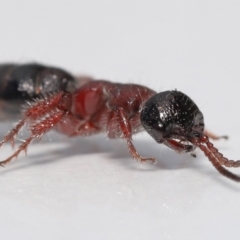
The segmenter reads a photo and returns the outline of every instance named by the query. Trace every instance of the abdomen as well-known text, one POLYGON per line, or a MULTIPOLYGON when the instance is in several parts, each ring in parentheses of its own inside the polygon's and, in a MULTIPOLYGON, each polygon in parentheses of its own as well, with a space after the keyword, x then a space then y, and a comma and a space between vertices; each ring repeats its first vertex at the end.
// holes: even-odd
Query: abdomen
POLYGON ((19 117, 23 105, 28 101, 44 96, 44 95, 58 91, 72 92, 75 90, 76 80, 74 77, 67 72, 63 70, 58 68, 50 67, 38 64, 33 63, 31 64, 25 64, 21 65, 15 64, 4 64, 0 65, 0 120, 13 120, 19 117))

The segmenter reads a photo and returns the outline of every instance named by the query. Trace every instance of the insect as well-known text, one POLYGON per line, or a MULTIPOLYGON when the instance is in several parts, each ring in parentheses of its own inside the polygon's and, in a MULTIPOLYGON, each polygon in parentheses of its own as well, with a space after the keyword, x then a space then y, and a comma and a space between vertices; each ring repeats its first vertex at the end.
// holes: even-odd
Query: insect
POLYGON ((15 120, 20 118, 21 114, 21 105, 23 105, 28 101, 39 98, 48 94, 53 93, 57 91, 63 91, 72 92, 82 83, 89 79, 87 78, 78 78, 74 77, 67 72, 61 69, 53 67, 49 67, 34 63, 29 64, 25 64, 21 65, 17 64, 4 64, 0 65, 0 120, 15 120))
POLYGON ((13 145, 15 144, 15 139, 21 128, 27 125, 29 130, 29 135, 12 155, 0 163, 3 166, 18 156, 21 152, 26 151, 31 142, 53 129, 70 137, 83 136, 106 132, 108 137, 112 139, 120 138, 125 140, 129 151, 133 158, 141 162, 150 161, 154 163, 155 159, 151 157, 143 157, 139 154, 134 145, 132 139, 132 135, 140 131, 145 130, 157 143, 165 145, 178 152, 190 152, 195 157, 193 151, 197 148, 203 151, 206 156, 217 170, 226 177, 236 181, 240 181, 240 177, 227 170, 226 167, 240 167, 240 161, 227 160, 209 140, 211 138, 215 139, 226 138, 226 136, 218 137, 209 133, 204 130, 204 118, 202 113, 197 106, 188 96, 181 92, 176 90, 157 93, 153 90, 141 85, 114 83, 103 80, 89 80, 81 82, 81 79, 75 78, 66 72, 60 69, 48 67, 37 64, 27 64, 25 65, 3 65, 0 69, 0 75, 4 81, 0 88, 1 92, 0 98, 9 105, 8 98, 14 100, 12 104, 13 108, 19 108, 14 101, 22 102, 43 95, 43 97, 31 102, 28 107, 24 109, 22 118, 16 125, 3 139, 0 143, 0 148, 4 143, 9 142, 13 145), (9 89, 13 89, 13 94, 9 89))

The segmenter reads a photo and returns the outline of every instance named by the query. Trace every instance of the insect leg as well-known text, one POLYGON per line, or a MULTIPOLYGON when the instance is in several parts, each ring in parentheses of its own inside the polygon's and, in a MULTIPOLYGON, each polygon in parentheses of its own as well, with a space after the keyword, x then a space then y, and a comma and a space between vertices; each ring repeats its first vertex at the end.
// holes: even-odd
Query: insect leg
POLYGON ((227 140, 228 138, 229 137, 225 135, 221 136, 216 135, 213 133, 207 130, 204 130, 204 134, 208 136, 210 139, 217 140, 223 139, 227 140))
POLYGON ((36 123, 33 123, 30 127, 31 134, 29 138, 25 139, 23 142, 13 154, 5 160, 0 162, 0 166, 3 166, 9 162, 14 158, 17 158, 19 154, 23 151, 27 152, 27 148, 31 142, 35 139, 40 137, 47 132, 52 129, 55 125, 61 121, 63 117, 66 113, 63 111, 59 111, 53 113, 49 116, 42 120, 36 123))
POLYGON ((95 134, 101 131, 100 130, 100 129, 95 126, 94 125, 91 121, 87 121, 83 123, 75 132, 70 135, 70 137, 81 136, 91 136, 89 135, 95 134))
POLYGON ((4 143, 9 142, 11 142, 12 146, 14 146, 16 134, 17 135, 21 129, 25 124, 26 123, 30 121, 30 122, 42 117, 43 116, 51 111, 58 106, 59 103, 62 98, 64 92, 60 92, 46 98, 40 100, 32 105, 31 105, 24 111, 23 115, 23 119, 19 121, 15 127, 11 130, 9 132, 0 143, 0 148, 4 143))
POLYGON ((137 160, 138 161, 144 162, 147 161, 155 162, 155 159, 153 158, 145 158, 141 156, 140 156, 132 142, 132 133, 131 126, 123 111, 123 109, 119 108, 118 111, 118 115, 120 128, 123 134, 123 138, 127 141, 127 144, 129 151, 133 158, 137 160))

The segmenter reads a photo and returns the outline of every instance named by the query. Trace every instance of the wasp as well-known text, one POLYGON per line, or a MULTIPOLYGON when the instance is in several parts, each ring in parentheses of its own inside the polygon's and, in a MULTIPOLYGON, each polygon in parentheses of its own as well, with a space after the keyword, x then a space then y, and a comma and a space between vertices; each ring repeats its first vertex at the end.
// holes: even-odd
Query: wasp
POLYGON ((158 93, 148 87, 136 84, 130 84, 114 83, 109 81, 75 77, 62 69, 36 64, 26 64, 22 65, 10 64, 0 65, 0 101, 1 117, 17 117, 20 113, 20 104, 28 101, 29 105, 23 109, 21 119, 6 135, 0 143, 0 147, 9 141, 14 146, 16 137, 23 126, 28 126, 29 135, 11 155, 0 163, 3 166, 18 156, 21 152, 25 151, 33 140, 41 137, 52 129, 69 137, 86 136, 105 132, 110 139, 124 139, 132 157, 141 162, 149 161, 154 162, 154 158, 141 156, 133 144, 132 135, 144 130, 159 144, 163 144, 178 152, 192 153, 195 158, 194 150, 198 148, 202 151, 217 170, 226 177, 235 181, 240 181, 240 177, 229 171, 225 168, 240 167, 240 160, 236 161, 225 158, 210 141, 210 139, 228 138, 224 136, 218 137, 206 131, 203 114, 193 100, 185 94, 176 90, 166 91, 158 93))

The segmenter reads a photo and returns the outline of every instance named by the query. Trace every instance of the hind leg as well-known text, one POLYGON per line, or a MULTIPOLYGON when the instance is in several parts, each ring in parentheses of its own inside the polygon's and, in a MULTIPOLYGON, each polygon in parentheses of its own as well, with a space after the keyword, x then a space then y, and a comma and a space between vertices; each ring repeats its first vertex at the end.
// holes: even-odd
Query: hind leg
POLYGON ((12 155, 3 161, 0 162, 0 166, 3 166, 12 160, 12 159, 17 158, 20 153, 24 151, 26 152, 29 145, 33 140, 40 137, 44 134, 51 130, 55 125, 61 121, 63 117, 66 113, 63 111, 57 111, 59 112, 55 112, 51 115, 47 117, 43 120, 36 123, 33 123, 30 127, 30 129, 31 133, 29 138, 25 139, 21 145, 18 148, 12 155))
POLYGON ((33 121, 40 118, 54 110, 58 105, 62 98, 64 93, 60 92, 53 95, 43 99, 37 101, 31 105, 24 111, 22 120, 19 121, 15 127, 11 130, 9 132, 0 143, 0 148, 4 143, 9 142, 11 142, 12 146, 14 146, 15 140, 15 138, 24 125, 29 122, 31 123, 33 121))

